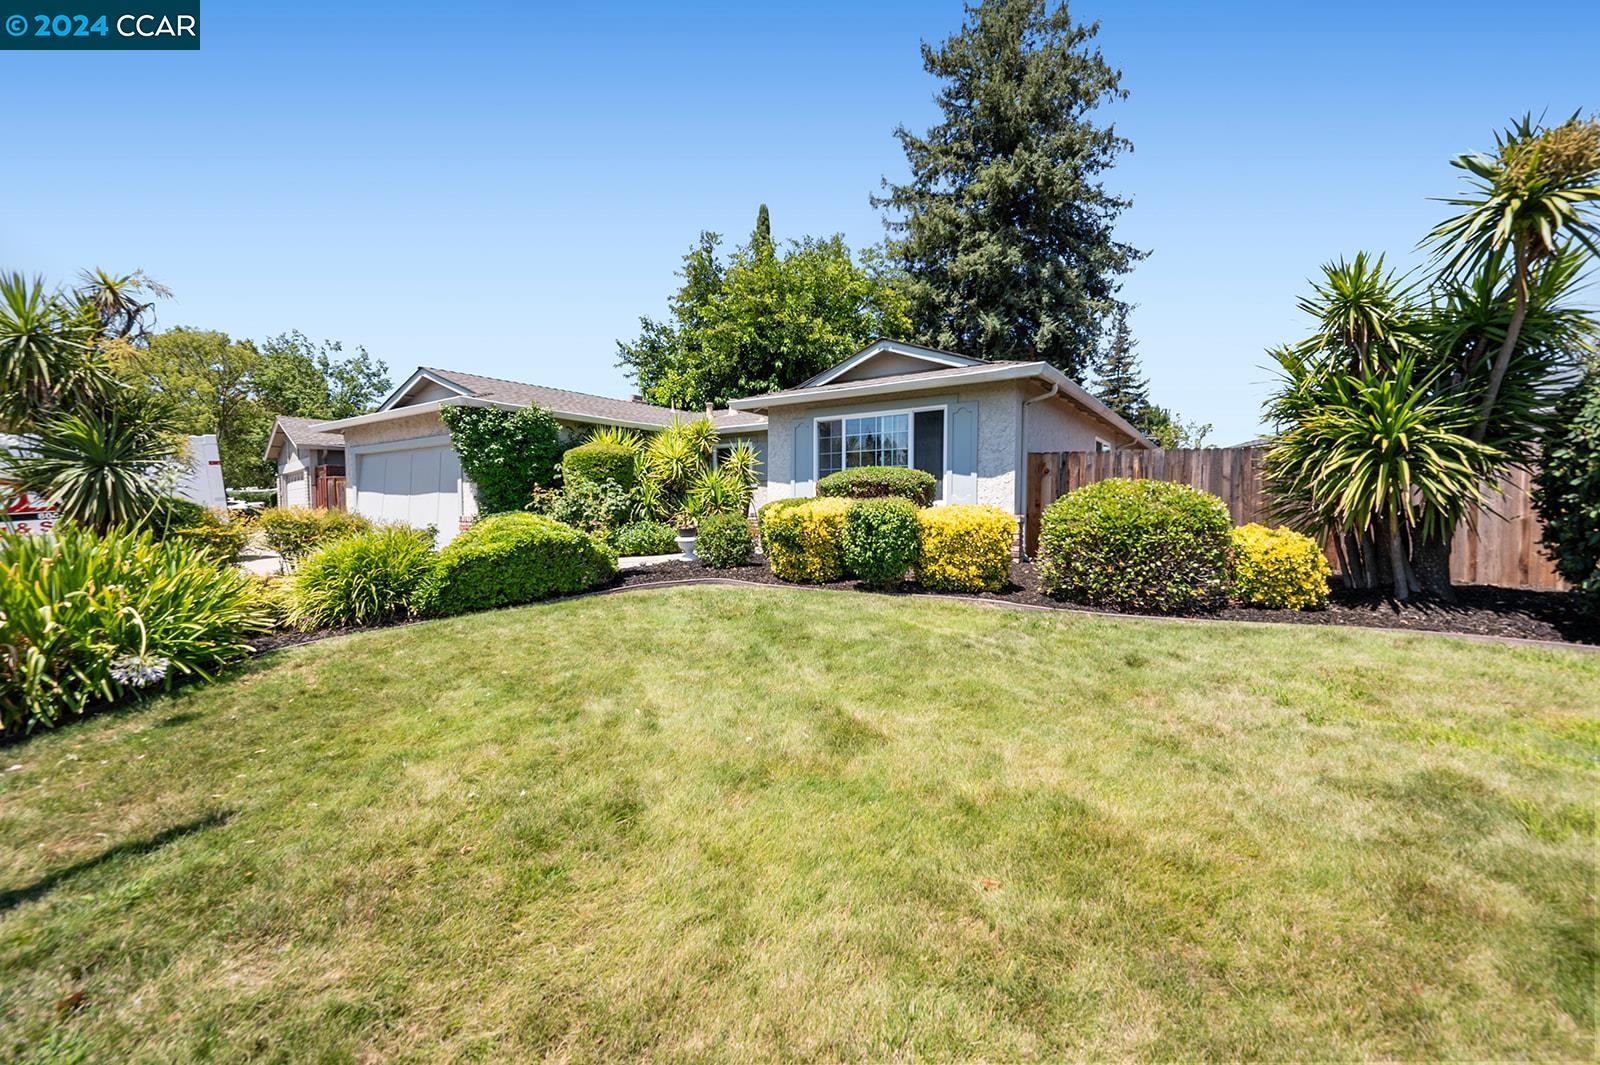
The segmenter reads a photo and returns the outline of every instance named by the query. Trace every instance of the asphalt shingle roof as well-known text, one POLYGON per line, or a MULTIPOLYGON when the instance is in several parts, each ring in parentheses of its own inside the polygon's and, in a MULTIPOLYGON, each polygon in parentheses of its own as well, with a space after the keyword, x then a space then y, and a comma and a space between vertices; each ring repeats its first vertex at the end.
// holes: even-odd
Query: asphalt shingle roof
POLYGON ((793 388, 750 398, 755 399, 768 399, 798 395, 812 395, 825 396, 830 392, 859 387, 863 385, 918 384, 925 382, 940 382, 984 373, 998 366, 1021 365, 1027 364, 1029 360, 993 360, 970 366, 952 367, 866 378, 860 378, 814 386, 793 388))
MULTIPOLYGON (((611 420, 665 426, 675 418, 688 420, 699 416, 701 412, 676 410, 655 405, 530 384, 451 370, 428 367, 428 371, 465 389, 477 398, 521 405, 537 406, 559 417, 563 414, 605 421, 611 420)), ((712 415, 713 424, 720 430, 765 429, 766 417, 743 411, 717 410, 712 415)))
POLYGON ((310 426, 328 421, 326 418, 305 418, 278 415, 276 421, 277 425, 297 448, 342 448, 346 445, 343 436, 337 433, 313 431, 310 426))

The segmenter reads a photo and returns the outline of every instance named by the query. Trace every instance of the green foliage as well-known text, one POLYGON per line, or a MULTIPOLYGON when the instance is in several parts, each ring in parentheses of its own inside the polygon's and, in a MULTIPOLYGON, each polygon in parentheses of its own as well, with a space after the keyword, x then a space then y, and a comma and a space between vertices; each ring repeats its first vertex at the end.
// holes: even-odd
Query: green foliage
POLYGON ((1201 448, 1214 428, 1213 424, 1183 419, 1170 409, 1151 403, 1145 407, 1140 416, 1133 424, 1161 449, 1201 448))
POLYGON ((635 498, 614 484, 580 479, 557 489, 535 489, 524 509, 530 513, 545 516, 588 533, 604 538, 638 516, 635 498))
POLYGON ((896 497, 908 500, 917 506, 928 506, 932 504, 937 483, 934 476, 922 470, 897 467, 868 466, 841 470, 821 478, 817 485, 818 494, 823 497, 866 498, 896 497))
POLYGON ((917 560, 920 541, 920 529, 916 506, 909 499, 889 497, 865 499, 853 505, 847 515, 843 537, 843 556, 846 571, 871 586, 886 587, 900 583, 908 570, 917 560))
POLYGON ((680 553, 676 529, 672 526, 658 521, 642 520, 622 525, 611 540, 619 556, 646 556, 680 553))
POLYGON ((361 515, 336 509, 318 509, 303 507, 263 509, 258 520, 268 545, 285 559, 292 562, 329 543, 371 530, 371 523, 361 515))
POLYGON ((0 534, 0 734, 9 735, 50 727, 97 704, 151 687, 168 687, 180 676, 208 677, 247 651, 246 635, 266 625, 248 577, 179 542, 158 543, 147 533, 115 531, 103 535, 65 522, 48 535, 0 534))
POLYGON ((702 521, 698 527, 695 548, 696 554, 706 566, 720 569, 746 565, 750 562, 754 549, 753 537, 748 519, 742 514, 724 513, 714 515, 702 521))
POLYGON ((1101 346, 1094 366, 1095 378, 1094 395, 1113 411, 1132 423, 1136 423, 1150 407, 1148 381, 1142 373, 1137 349, 1138 343, 1133 337, 1128 321, 1128 307, 1119 304, 1112 313, 1110 333, 1101 346))
POLYGON ((734 469, 720 465, 719 467, 699 472, 690 484, 686 500, 688 514, 699 521, 717 515, 736 515, 742 518, 746 516, 754 488, 734 469))
POLYGON ((784 581, 824 583, 840 580, 844 575, 843 540, 846 517, 853 503, 846 499, 828 498, 782 501, 785 505, 776 507, 770 504, 762 508, 761 531, 763 549, 774 574, 784 581))
POLYGON ((616 426, 601 426, 590 431, 583 443, 590 444, 600 444, 623 447, 636 454, 640 453, 644 446, 644 437, 637 431, 616 426))
POLYGON ((619 361, 637 381, 641 392, 652 403, 689 409, 791 387, 845 358, 878 336, 904 336, 910 324, 892 278, 868 255, 857 261, 839 235, 825 239, 805 238, 779 253, 759 230, 724 263, 718 253, 719 235, 706 232, 684 258, 682 285, 670 301, 667 321, 641 318, 641 335, 631 343, 619 343, 619 361))
POLYGON ((131 393, 118 393, 114 402, 73 411, 56 411, 43 416, 31 428, 25 449, 6 457, 20 487, 56 502, 60 517, 100 531, 137 524, 149 517, 162 498, 177 443, 167 430, 163 410, 148 398, 131 393))
POLYGON ((1592 610, 1600 614, 1600 369, 1593 368, 1561 398, 1555 409, 1554 428, 1545 436, 1543 457, 1536 478, 1534 500, 1544 522, 1542 543, 1562 576, 1583 594, 1592 610))
POLYGON ((297 627, 311 629, 342 626, 380 624, 404 618, 413 612, 418 593, 433 564, 432 537, 425 531, 396 527, 386 527, 356 534, 318 548, 297 567, 292 579, 289 620, 297 627))
POLYGON ((519 510, 526 504, 534 488, 554 484, 561 451, 558 424, 548 412, 534 407, 509 411, 486 407, 446 406, 439 411, 462 462, 463 471, 476 487, 479 512, 489 514, 519 510))
POLYGON ((813 497, 786 497, 768 501, 757 511, 757 531, 764 545, 767 538, 767 527, 770 519, 788 508, 811 502, 813 497))
POLYGON ((179 497, 167 497, 159 501, 144 524, 158 540, 176 540, 187 543, 223 563, 234 563, 249 541, 251 529, 244 520, 227 520, 212 510, 196 502, 179 497))
POLYGON ((1314 539, 1284 527, 1272 528, 1252 523, 1232 529, 1233 553, 1233 596, 1243 604, 1262 608, 1303 610, 1324 608, 1328 602, 1331 568, 1322 549, 1314 539))
POLYGON ((889 227, 899 239, 891 246, 904 270, 916 338, 925 343, 989 359, 1044 359, 1081 381, 1120 282, 1142 253, 1114 239, 1112 226, 1129 201, 1108 193, 1098 178, 1131 143, 1089 119, 1096 107, 1125 97, 1119 74, 1091 44, 1098 27, 1074 22, 1065 4, 1049 8, 1043 0, 986 0, 969 6, 962 30, 939 46, 923 44, 923 67, 942 82, 937 98, 944 119, 921 137, 902 127, 895 132, 911 166, 911 180, 874 202, 890 210, 889 227))
POLYGON ((639 450, 619 443, 592 440, 567 450, 562 458, 563 483, 570 485, 581 480, 613 485, 626 493, 634 490, 638 481, 639 450))
POLYGON ((418 597, 419 612, 435 615, 450 615, 529 602, 590 589, 609 580, 616 575, 616 556, 598 539, 547 517, 520 512, 490 515, 456 537, 438 554, 434 568, 418 597))
POLYGON ((45 291, 42 279, 29 280, 19 273, 0 274, 0 430, 16 431, 30 428, 40 416, 62 409, 79 409, 114 389, 114 382, 97 348, 98 323, 91 309, 61 293, 45 291))
POLYGON ((917 562, 917 580, 923 586, 933 590, 953 592, 1000 591, 1007 583, 1018 524, 1013 516, 994 506, 965 504, 925 508, 917 512, 920 528, 920 541, 917 562))
POLYGON ((1186 485, 1152 480, 1109 479, 1071 491, 1046 508, 1041 521, 1039 573, 1042 588, 1050 595, 1096 606, 1152 613, 1186 612, 1222 606, 1226 596, 1232 533, 1226 507, 1218 497, 1186 485))

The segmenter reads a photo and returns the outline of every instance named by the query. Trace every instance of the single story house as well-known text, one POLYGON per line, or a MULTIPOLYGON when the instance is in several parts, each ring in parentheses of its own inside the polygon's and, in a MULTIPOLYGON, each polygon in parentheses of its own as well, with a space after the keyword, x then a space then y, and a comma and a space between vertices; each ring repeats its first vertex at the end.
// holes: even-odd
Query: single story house
MULTIPOLYGON (((924 469, 935 476, 938 501, 990 503, 1021 519, 1026 507, 1028 453, 1154 447, 1154 443, 1052 365, 1037 361, 987 361, 897 341, 879 340, 794 389, 734 400, 727 409, 706 412, 722 434, 722 448, 749 441, 759 453, 766 480, 756 500, 814 494, 818 478, 836 470, 865 465, 897 465, 924 469)), ((476 500, 438 411, 445 406, 539 407, 549 411, 574 441, 591 428, 609 425, 651 432, 689 414, 663 407, 435 368, 419 368, 371 414, 303 426, 283 425, 283 443, 268 452, 280 462, 280 500, 297 499, 284 489, 290 463, 299 462, 297 439, 342 440, 347 508, 375 519, 436 527, 444 543, 476 512, 476 500)))
POLYGON ((731 410, 767 416, 767 497, 812 496, 819 478, 837 470, 866 465, 896 465, 920 468, 934 475, 939 501, 993 504, 1020 518, 1026 513, 1028 453, 1155 448, 1155 443, 1052 365, 1041 361, 984 361, 945 351, 880 339, 844 361, 792 389, 732 401, 731 410))
POLYGON ((279 416, 274 421, 263 458, 277 466, 276 486, 278 506, 309 506, 342 508, 344 504, 343 488, 345 476, 344 439, 335 433, 313 429, 322 419, 279 416))
MULTIPOLYGON (((416 527, 436 526, 441 544, 451 539, 477 511, 476 499, 438 411, 445 406, 483 406, 514 409, 536 406, 550 412, 572 442, 594 427, 613 426, 649 432, 661 429, 675 420, 699 415, 633 400, 622 400, 425 366, 416 370, 370 414, 314 424, 315 432, 334 435, 344 444, 346 507, 375 520, 400 521, 416 527)), ((756 413, 720 410, 707 412, 721 433, 721 449, 744 441, 751 443, 764 460, 766 419, 756 413)))

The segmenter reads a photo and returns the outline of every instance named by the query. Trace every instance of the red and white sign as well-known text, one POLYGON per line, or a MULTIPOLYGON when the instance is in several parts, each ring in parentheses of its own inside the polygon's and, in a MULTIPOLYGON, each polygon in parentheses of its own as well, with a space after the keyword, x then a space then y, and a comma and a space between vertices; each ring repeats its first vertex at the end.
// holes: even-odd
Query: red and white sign
POLYGON ((57 509, 55 504, 38 496, 25 492, 13 496, 12 482, 0 481, 0 500, 6 501, 0 519, 0 529, 16 532, 39 533, 47 531, 53 527, 57 509))

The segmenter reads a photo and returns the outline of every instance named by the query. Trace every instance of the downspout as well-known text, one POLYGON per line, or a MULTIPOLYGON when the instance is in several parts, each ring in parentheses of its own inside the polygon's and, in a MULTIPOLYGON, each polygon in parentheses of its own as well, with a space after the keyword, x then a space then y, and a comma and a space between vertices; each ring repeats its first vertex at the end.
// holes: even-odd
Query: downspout
MULTIPOLYGON (((1019 481, 1022 492, 1021 506, 1022 522, 1026 522, 1028 483, 1028 456, 1027 409, 1032 405, 1052 399, 1059 395, 1060 389, 1059 383, 1052 383, 1049 391, 1039 396, 1024 401, 1019 429, 1019 454, 1018 459, 1019 481)), ((1025 528, 1019 530, 1019 556, 1026 558, 1025 528)))

